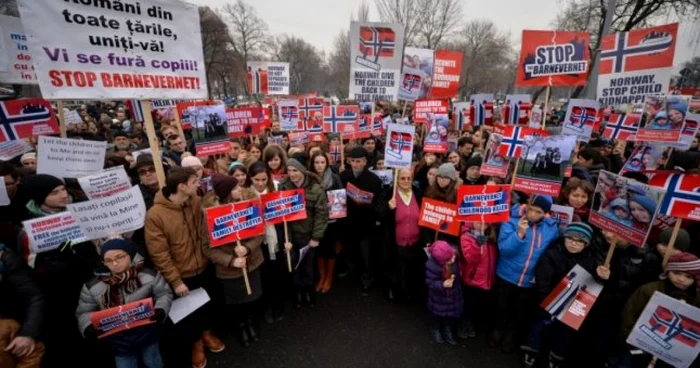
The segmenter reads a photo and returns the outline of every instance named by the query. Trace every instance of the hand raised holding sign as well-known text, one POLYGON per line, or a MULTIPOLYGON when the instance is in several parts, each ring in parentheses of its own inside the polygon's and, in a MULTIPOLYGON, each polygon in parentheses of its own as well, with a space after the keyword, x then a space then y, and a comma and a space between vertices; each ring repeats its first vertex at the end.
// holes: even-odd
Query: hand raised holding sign
POLYGON ((518 222, 518 238, 523 239, 525 238, 527 230, 529 226, 528 222, 527 217, 525 214, 524 216, 522 216, 518 222))

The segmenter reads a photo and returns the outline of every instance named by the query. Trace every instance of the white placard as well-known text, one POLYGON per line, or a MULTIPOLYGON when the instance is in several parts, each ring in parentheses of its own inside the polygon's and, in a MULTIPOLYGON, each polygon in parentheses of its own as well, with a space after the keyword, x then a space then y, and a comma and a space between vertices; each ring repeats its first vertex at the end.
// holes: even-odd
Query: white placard
POLYGON ((89 199, 95 199, 107 197, 131 188, 131 182, 123 166, 119 166, 114 168, 106 170, 102 172, 78 178, 78 182, 86 195, 89 199))
POLYGON ((9 51, 7 48, 5 40, 4 32, 1 23, 0 26, 0 72, 9 72, 10 68, 10 63, 8 57, 9 51))
POLYGON ((207 85, 199 20, 199 13, 196 5, 170 0, 112 1, 52 1, 18 0, 23 25, 28 31, 31 56, 34 63, 43 97, 47 99, 90 99, 207 98, 207 85))
POLYGON ((84 233, 71 213, 67 212, 60 213, 29 220, 23 222, 23 226, 25 231, 31 248, 34 253, 39 253, 49 251, 55 249, 67 241, 78 243, 86 240, 84 233))
POLYGON ((293 100, 282 100, 278 102, 279 110, 278 115, 279 113, 280 130, 285 131, 294 131, 299 130, 299 114, 298 99, 293 100))
POLYGON ((11 203, 7 190, 4 177, 0 177, 0 206, 6 206, 10 204, 11 203))
POLYGON ((597 114, 600 105, 596 100, 578 99, 570 99, 567 108, 562 128, 562 134, 567 135, 576 135, 578 141, 587 142, 590 140, 597 114))
POLYGON ((33 147, 29 143, 22 139, 18 140, 0 142, 0 160, 4 161, 8 161, 20 155, 33 150, 33 147))
POLYGON ((380 23, 369 23, 351 22, 350 33, 350 43, 351 49, 349 98, 358 102, 385 101, 393 102, 397 100, 397 96, 401 79, 401 73, 404 37, 404 26, 400 24, 380 23))
POLYGON ((69 110, 68 108, 64 108, 64 117, 65 123, 66 125, 73 124, 78 124, 82 122, 82 119, 77 111, 73 110, 69 110))
POLYGON ((99 172, 103 170, 107 143, 94 141, 61 138, 46 136, 39 136, 37 167, 37 173, 42 174, 49 174, 61 178, 75 178, 99 172))
POLYGON ((199 288, 190 291, 190 292, 187 296, 178 298, 173 301, 169 312, 169 316, 173 323, 176 324, 183 319, 201 307, 208 302, 209 302, 210 298, 205 289, 199 288))
POLYGON ((387 142, 385 148, 385 166, 388 168, 410 168, 412 162, 413 144, 413 140, 415 133, 415 126, 396 124, 387 124, 387 142))
POLYGON ((247 75, 250 94, 277 95, 288 95, 290 86, 290 64, 281 62, 269 62, 247 61, 247 75))
POLYGON ((0 27, 2 30, 2 38, 3 47, 2 52, 6 54, 7 61, 10 69, 6 72, 0 72, 0 82, 11 84, 37 84, 37 79, 32 62, 32 55, 29 50, 30 46, 28 41, 28 37, 25 33, 20 18, 3 15, 0 15, 0 27))
POLYGON ((68 210, 77 219, 80 226, 88 239, 106 238, 110 233, 115 233, 119 234, 136 230, 143 227, 145 219, 146 209, 142 194, 138 186, 134 186, 130 189, 113 195, 108 197, 67 205, 68 210))

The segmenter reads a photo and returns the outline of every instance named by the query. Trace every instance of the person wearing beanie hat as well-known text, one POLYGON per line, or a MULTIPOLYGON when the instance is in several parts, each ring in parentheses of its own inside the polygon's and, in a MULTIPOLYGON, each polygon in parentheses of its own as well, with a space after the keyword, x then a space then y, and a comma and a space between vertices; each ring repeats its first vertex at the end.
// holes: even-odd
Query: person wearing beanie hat
POLYGON ((451 163, 444 163, 439 166, 437 176, 442 178, 448 179, 452 181, 456 181, 456 171, 455 166, 451 163))
POLYGON ((37 156, 35 152, 30 152, 23 154, 20 159, 20 162, 24 168, 26 168, 32 171, 36 171, 37 163, 37 156))
MULTIPOLYGON (((315 305, 314 276, 314 257, 316 249, 322 240, 328 224, 329 209, 325 190, 318 176, 309 172, 303 164, 293 157, 287 161, 287 169, 288 177, 278 185, 280 191, 288 190, 305 189, 305 206, 307 215, 306 219, 288 223, 290 242, 285 244, 285 249, 293 251, 293 257, 299 259, 301 255, 301 249, 308 246, 307 253, 293 272, 292 277, 296 295, 296 306, 300 307, 302 301, 312 306, 315 305)), ((283 239, 283 234, 278 234, 278 239, 283 239)))
POLYGON ((218 199, 219 203, 224 203, 230 201, 232 195, 232 191, 237 187, 239 183, 237 179, 231 176, 226 175, 222 174, 215 173, 211 175, 211 181, 214 192, 218 199))
POLYGON ((685 119, 685 116, 688 110, 688 104, 678 97, 672 97, 668 99, 667 104, 668 118, 670 122, 674 129, 679 129, 685 119))
POLYGON ((491 347, 501 346, 503 353, 510 353, 514 351, 515 345, 515 332, 523 328, 524 318, 522 306, 536 293, 535 284, 535 268, 540 258, 559 237, 559 227, 557 221, 546 215, 551 210, 552 200, 550 196, 536 195, 523 208, 522 213, 515 211, 509 221, 503 224, 500 229, 498 239, 499 255, 496 266, 496 272, 498 279, 496 286, 496 293, 500 296, 496 308, 496 315, 498 319, 488 338, 488 342, 491 347))
POLYGON ((436 343, 447 342, 451 345, 457 345, 454 336, 454 329, 457 321, 462 315, 464 308, 460 271, 458 262, 456 262, 456 252, 446 241, 437 240, 429 248, 430 256, 426 264, 425 272, 428 289, 428 308, 430 316, 431 335, 436 343))
POLYGON ((114 146, 112 151, 116 152, 117 151, 132 151, 136 149, 136 146, 130 141, 128 133, 121 131, 117 131, 113 137, 113 142, 114 146))
POLYGON ((347 215, 343 229, 344 233, 342 237, 344 249, 357 249, 362 257, 356 257, 357 262, 355 266, 361 277, 361 292, 366 296, 374 281, 375 273, 378 262, 377 253, 373 251, 374 233, 377 227, 378 214, 375 210, 379 196, 382 192, 382 181, 373 173, 368 170, 367 161, 367 151, 361 147, 355 147, 349 151, 346 156, 350 164, 351 170, 343 170, 340 174, 340 179, 347 193, 347 215))
POLYGON ((625 303, 618 337, 619 345, 625 347, 619 354, 618 361, 632 363, 623 366, 627 367, 648 366, 653 357, 649 354, 637 355, 632 355, 626 343, 627 338, 652 297, 657 291, 694 307, 700 307, 700 270, 700 259, 692 254, 684 252, 670 256, 666 271, 659 276, 660 280, 648 283, 637 288, 625 303))
POLYGON ((198 178, 202 178, 204 168, 202 163, 200 159, 198 157, 194 156, 188 156, 181 159, 181 167, 190 167, 194 169, 196 171, 198 178))
MULTIPOLYGON (((588 224, 581 222, 573 222, 567 226, 564 234, 555 245, 550 246, 535 265, 535 289, 538 304, 545 300, 563 278, 577 265, 596 277, 597 282, 605 282, 610 276, 610 268, 598 265, 595 256, 588 246, 592 242, 593 230, 588 224)), ((538 367, 539 352, 544 339, 550 338, 549 344, 551 348, 549 356, 550 367, 561 367, 568 351, 568 344, 574 333, 570 328, 543 310, 540 310, 536 319, 530 330, 526 343, 521 346, 522 354, 522 366, 527 367, 538 367)))
POLYGON ((465 173, 464 178, 464 184, 477 185, 482 184, 486 181, 481 178, 480 170, 483 160, 480 155, 474 155, 467 160, 465 173))
MULTIPOLYGON (((85 338, 96 340, 104 332, 94 327, 89 314, 105 309, 117 308, 129 303, 151 298, 153 303, 153 314, 149 320, 159 323, 165 322, 174 296, 168 284, 159 272, 144 267, 144 258, 136 252, 130 242, 121 238, 111 238, 102 245, 101 256, 102 266, 95 270, 95 279, 83 285, 78 304, 75 312, 79 329, 85 338)), ((113 349, 116 367, 129 367, 141 357, 146 367, 162 367, 163 363, 159 349, 159 331, 155 324, 149 324, 113 334, 104 339, 113 349)))
POLYGON ((651 225, 657 205, 653 199, 643 194, 630 194, 628 201, 628 205, 633 227, 643 231, 647 231, 651 225))
MULTIPOLYGON (((431 199, 443 202, 452 203, 456 203, 458 181, 455 166, 451 163, 443 163, 438 167, 436 177, 434 183, 428 186, 425 192, 425 197, 431 199)), ((460 240, 457 236, 436 231, 432 229, 422 228, 422 238, 423 244, 429 244, 435 240, 444 240, 451 244, 458 245, 460 240)))
MULTIPOLYGON (((672 248, 671 251, 671 256, 684 252, 686 252, 690 249, 691 241, 689 233, 684 229, 680 228, 672 248)), ((670 242, 673 232, 673 228, 667 228, 662 231, 659 235, 657 240, 656 249, 662 258, 669 249, 670 242)), ((680 221, 678 218, 676 221, 680 221)))
POLYGON ((56 213, 64 211, 69 201, 69 196, 66 190, 64 182, 60 179, 54 176, 46 174, 35 174, 25 178, 24 184, 31 201, 26 205, 30 212, 39 215, 44 215, 56 213))

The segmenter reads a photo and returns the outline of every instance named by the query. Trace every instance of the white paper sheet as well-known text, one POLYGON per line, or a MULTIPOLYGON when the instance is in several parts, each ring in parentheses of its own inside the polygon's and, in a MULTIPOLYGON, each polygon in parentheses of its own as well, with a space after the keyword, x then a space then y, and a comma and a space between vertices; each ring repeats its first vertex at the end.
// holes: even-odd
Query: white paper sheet
POLYGON ((176 324, 211 300, 205 289, 201 288, 197 288, 199 289, 191 290, 187 296, 178 298, 173 301, 170 309, 169 316, 175 325, 176 324))

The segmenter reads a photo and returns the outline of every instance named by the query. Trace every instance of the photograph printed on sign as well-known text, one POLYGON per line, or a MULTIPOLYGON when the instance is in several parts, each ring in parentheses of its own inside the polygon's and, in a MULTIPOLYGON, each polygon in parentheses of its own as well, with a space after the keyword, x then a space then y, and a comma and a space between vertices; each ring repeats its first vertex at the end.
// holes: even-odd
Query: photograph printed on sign
POLYGON ((656 170, 660 167, 663 166, 667 158, 668 152, 666 152, 667 148, 660 144, 643 144, 636 147, 624 165, 620 173, 622 175, 627 172, 641 172, 651 170, 656 170))
POLYGON ((192 124, 192 136, 195 143, 198 154, 204 155, 222 153, 228 152, 230 148, 228 143, 229 139, 228 132, 228 123, 224 104, 210 105, 190 106, 183 111, 183 119, 187 118, 192 124))
POLYGON ((410 47, 406 47, 403 54, 402 77, 399 89, 399 98, 404 100, 413 101, 420 98, 426 98, 431 88, 434 60, 434 54, 433 50, 410 47))
POLYGON ((565 135, 547 136, 549 137, 526 136, 524 140, 524 146, 521 152, 521 159, 517 168, 514 189, 529 193, 535 193, 553 196, 557 196, 561 188, 562 179, 565 175, 567 167, 570 163, 572 154, 576 144, 576 136, 565 135))
POLYGON ((690 101, 690 96, 646 96, 644 106, 644 113, 641 126, 637 134, 637 139, 641 141, 663 142, 674 143, 679 140, 685 119, 688 112, 690 101))
POLYGON ((637 246, 643 246, 654 221, 656 213, 665 191, 607 171, 601 171, 594 195, 589 219, 590 223, 600 228, 611 232, 637 246))
POLYGON ((447 114, 431 114, 427 114, 426 131, 426 135, 424 141, 424 152, 443 153, 447 152, 448 145, 447 144, 447 138, 449 123, 447 114))
POLYGON ((508 171, 509 163, 508 159, 502 156, 498 155, 499 148, 503 139, 502 134, 494 133, 489 135, 489 139, 486 145, 483 162, 480 171, 481 175, 492 176, 496 176, 501 178, 505 178, 508 171))

